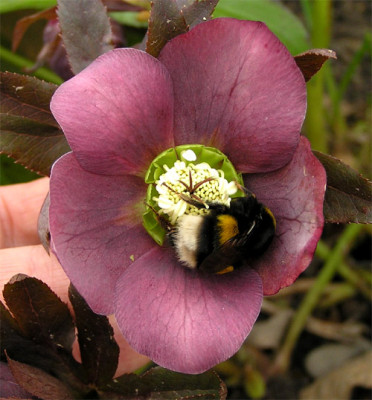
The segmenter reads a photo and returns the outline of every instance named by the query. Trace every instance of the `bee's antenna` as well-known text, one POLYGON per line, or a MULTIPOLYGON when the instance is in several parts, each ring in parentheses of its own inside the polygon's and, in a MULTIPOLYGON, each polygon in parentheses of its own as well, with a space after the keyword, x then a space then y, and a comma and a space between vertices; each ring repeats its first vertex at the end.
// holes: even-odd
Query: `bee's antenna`
POLYGON ((235 181, 235 183, 238 189, 244 193, 247 197, 254 197, 254 198, 256 197, 255 194, 245 187, 240 184, 239 182, 235 181))
POLYGON ((168 232, 170 232, 173 228, 173 226, 152 206, 145 201, 144 202, 144 203, 147 207, 151 209, 151 211, 155 214, 158 221, 162 228, 168 232))

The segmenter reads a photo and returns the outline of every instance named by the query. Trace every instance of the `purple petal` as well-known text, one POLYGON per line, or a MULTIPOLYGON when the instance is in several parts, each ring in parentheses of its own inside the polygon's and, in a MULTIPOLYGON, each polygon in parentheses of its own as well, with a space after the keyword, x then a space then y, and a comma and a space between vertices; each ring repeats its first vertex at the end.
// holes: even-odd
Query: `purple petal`
POLYGON ((267 174, 245 175, 244 180, 246 187, 253 191, 259 200, 272 210, 277 222, 276 235, 270 247, 254 266, 261 276, 265 295, 270 295, 275 293, 280 289, 293 283, 300 273, 304 271, 311 261, 318 241, 321 235, 324 221, 323 214, 323 203, 326 184, 326 176, 323 166, 312 153, 309 142, 306 138, 302 138, 291 162, 280 170, 267 174))
POLYGON ((173 146, 173 102, 171 81, 165 68, 158 60, 141 51, 127 48, 114 50, 104 54, 79 74, 60 86, 52 98, 51 107, 53 114, 61 126, 76 157, 82 168, 94 173, 111 175, 128 174, 144 174, 152 160, 162 151, 173 146))
POLYGON ((262 172, 274 170, 281 167, 290 161, 299 141, 299 133, 304 119, 306 108, 306 89, 304 79, 293 58, 281 42, 260 22, 220 18, 200 24, 189 32, 170 41, 161 52, 159 59, 167 68, 172 76, 175 95, 175 144, 192 143, 201 143, 218 148, 228 156, 238 170, 242 172, 262 172))
POLYGON ((261 281, 259 276, 252 268, 223 275, 206 275, 187 269, 174 259, 171 249, 157 247, 143 256, 121 275, 116 290, 116 308, 115 315, 124 336, 132 347, 138 352, 146 355, 160 365, 169 369, 186 373, 200 373, 233 355, 239 348, 251 329, 259 313, 262 299, 261 281))
POLYGON ((52 170, 50 185, 50 228, 54 250, 67 275, 95 312, 106 314, 112 313, 115 283, 119 276, 132 262, 133 257, 138 257, 153 247, 154 243, 142 226, 142 221, 138 204, 142 204, 146 189, 143 179, 132 176, 105 176, 92 174, 82 169, 76 160, 73 153, 68 153, 56 162, 52 170))

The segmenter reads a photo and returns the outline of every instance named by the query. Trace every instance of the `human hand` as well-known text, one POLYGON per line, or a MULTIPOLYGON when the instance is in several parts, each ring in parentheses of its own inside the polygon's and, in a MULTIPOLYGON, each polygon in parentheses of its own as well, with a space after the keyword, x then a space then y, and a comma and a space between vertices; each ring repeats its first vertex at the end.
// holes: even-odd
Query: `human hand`
MULTIPOLYGON (((57 259, 53 254, 48 255, 40 242, 37 231, 37 221, 40 210, 49 188, 49 178, 42 178, 32 182, 0 187, 0 282, 2 287, 16 274, 21 273, 40 279, 50 287, 63 301, 68 303, 68 293, 69 281, 57 259)), ((135 352, 128 344, 120 332, 114 317, 109 315, 110 322, 113 327, 116 340, 120 348, 119 364, 116 372, 116 376, 133 371, 147 363, 150 359, 135 352)), ((74 353, 79 357, 76 344, 74 353)), ((1 292, 1 301, 3 301, 1 292)))

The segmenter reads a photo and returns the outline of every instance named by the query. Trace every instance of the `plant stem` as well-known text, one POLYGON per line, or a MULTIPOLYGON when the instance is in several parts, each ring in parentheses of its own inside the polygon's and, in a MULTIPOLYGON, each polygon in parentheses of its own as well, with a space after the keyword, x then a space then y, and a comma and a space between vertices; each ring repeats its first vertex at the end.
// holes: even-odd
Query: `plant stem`
POLYGON ((335 274, 338 267, 341 264, 343 256, 347 253, 355 239, 363 227, 360 225, 354 224, 346 227, 339 239, 335 247, 329 253, 328 259, 318 276, 313 286, 307 293, 295 314, 290 325, 282 347, 278 352, 275 362, 275 370, 285 372, 289 366, 292 352, 296 345, 298 339, 305 326, 308 319, 319 300, 326 286, 332 279, 335 274))
MULTIPOLYGON (((0 58, 5 61, 23 70, 25 68, 29 68, 33 66, 33 62, 21 56, 14 53, 0 45, 0 58)), ((60 77, 51 71, 43 67, 36 70, 33 74, 34 75, 39 78, 56 84, 60 84, 64 81, 60 77)))
MULTIPOLYGON (((324 88, 324 70, 326 67, 325 65, 311 80, 308 84, 308 109, 305 124, 307 135, 312 144, 313 148, 327 154, 328 142, 323 100, 324 88)), ((313 0, 312 6, 311 40, 313 48, 326 48, 329 46, 331 25, 331 0, 313 0)))
MULTIPOLYGON (((372 292, 368 285, 364 281, 362 276, 361 276, 355 271, 348 266, 345 262, 341 262, 337 269, 338 274, 342 276, 343 278, 355 287, 364 295, 367 300, 372 301, 372 292)), ((320 259, 326 260, 329 258, 331 251, 328 247, 323 241, 319 241, 316 252, 316 254, 320 259)))

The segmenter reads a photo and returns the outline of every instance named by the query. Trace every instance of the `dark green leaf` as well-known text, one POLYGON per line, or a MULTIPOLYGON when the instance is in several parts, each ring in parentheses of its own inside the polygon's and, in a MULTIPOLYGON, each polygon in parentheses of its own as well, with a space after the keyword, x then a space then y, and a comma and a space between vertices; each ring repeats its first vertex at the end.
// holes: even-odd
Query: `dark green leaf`
POLYGON ((72 70, 76 74, 86 67, 101 54, 113 49, 111 28, 106 8, 100 0, 58 0, 58 14, 62 38, 68 55, 72 70))
POLYGON ((372 223, 372 182, 362 177, 359 173, 336 158, 316 151, 313 152, 323 165, 327 174, 327 187, 324 205, 324 214, 326 222, 339 223, 372 223))
POLYGON ((20 386, 33 395, 41 399, 58 400, 69 400, 75 397, 74 396, 67 386, 59 380, 42 370, 26 364, 15 361, 8 357, 8 363, 14 377, 20 386))
POLYGON ((220 0, 214 12, 214 17, 231 17, 239 19, 261 21, 267 24, 269 28, 284 44, 292 54, 297 54, 307 50, 309 46, 307 33, 303 25, 300 20, 279 2, 268 0, 220 0))
POLYGON ((83 298, 79 294, 74 287, 70 284, 69 293, 69 297, 75 312, 75 321, 78 332, 78 337, 82 362, 88 375, 89 381, 97 386, 103 386, 112 379, 117 368, 119 353, 119 348, 113 336, 113 330, 108 320, 105 316, 95 314, 89 307, 83 298))
POLYGON ((305 52, 295 56, 294 58, 297 64, 304 76, 305 81, 309 81, 313 75, 315 75, 320 69, 324 63, 326 61, 331 58, 333 59, 337 59, 336 54, 333 50, 325 49, 312 49, 305 52))
POLYGON ((37 343, 53 343, 56 347, 64 349, 69 352, 71 351, 73 342, 75 337, 73 322, 67 306, 49 288, 46 284, 35 278, 31 278, 24 275, 16 275, 9 283, 5 285, 3 293, 5 301, 9 309, 16 320, 22 335, 31 339, 37 343))
POLYGON ((105 388, 105 392, 102 398, 146 399, 158 400, 175 399, 180 400, 185 399, 226 399, 226 387, 217 374, 212 371, 197 375, 187 375, 170 371, 158 367, 150 370, 142 376, 138 376, 133 374, 124 375, 116 379, 105 388), (115 393, 120 393, 121 397, 114 396, 115 393))
POLYGON ((218 0, 180 0, 176 1, 162 0, 156 0, 151 3, 151 13, 149 23, 147 44, 146 45, 146 51, 155 57, 157 57, 164 46, 168 41, 180 34, 187 32, 193 26, 203 21, 209 20, 218 0))
POLYGON ((49 109, 50 100, 57 86, 53 84, 45 82, 33 77, 11 73, 1 73, 1 80, 0 84, 1 92, 1 126, 0 147, 2 152, 12 157, 26 167, 42 175, 49 175, 52 164, 62 155, 70 150, 64 135, 49 109))

